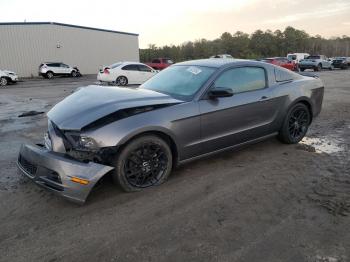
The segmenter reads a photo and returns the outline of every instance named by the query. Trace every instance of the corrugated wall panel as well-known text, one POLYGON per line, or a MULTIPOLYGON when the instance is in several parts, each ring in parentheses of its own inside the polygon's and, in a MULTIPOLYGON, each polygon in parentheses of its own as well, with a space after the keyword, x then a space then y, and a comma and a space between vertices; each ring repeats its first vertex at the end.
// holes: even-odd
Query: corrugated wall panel
POLYGON ((97 73, 99 67, 103 65, 108 65, 120 61, 139 61, 139 55, 138 36, 134 35, 123 34, 87 29, 56 25, 54 24, 37 24, 35 25, 0 25, 0 69, 6 69, 15 71, 21 76, 36 76, 38 73, 38 67, 42 62, 49 61, 63 62, 74 66, 78 66, 83 74, 92 74, 97 73), (56 47, 60 44, 60 48, 56 47))

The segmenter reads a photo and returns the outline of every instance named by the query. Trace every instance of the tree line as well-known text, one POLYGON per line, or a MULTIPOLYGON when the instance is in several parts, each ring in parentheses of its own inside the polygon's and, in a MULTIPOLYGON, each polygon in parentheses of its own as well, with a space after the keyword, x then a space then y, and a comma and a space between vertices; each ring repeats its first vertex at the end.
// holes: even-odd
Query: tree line
POLYGON ((152 43, 145 49, 140 49, 140 61, 146 62, 158 57, 166 57, 172 59, 177 62, 194 59, 207 58, 213 55, 220 54, 229 54, 236 58, 256 59, 265 57, 284 56, 288 53, 292 53, 296 52, 300 53, 323 54, 329 57, 342 56, 350 56, 350 36, 345 36, 327 39, 319 35, 311 36, 303 30, 299 30, 292 27, 287 27, 284 31, 278 30, 273 32, 269 30, 264 31, 258 30, 251 34, 249 34, 239 31, 233 34, 226 32, 222 34, 220 38, 213 40, 200 39, 200 40, 186 42, 180 45, 166 45, 162 47, 158 47, 152 43))

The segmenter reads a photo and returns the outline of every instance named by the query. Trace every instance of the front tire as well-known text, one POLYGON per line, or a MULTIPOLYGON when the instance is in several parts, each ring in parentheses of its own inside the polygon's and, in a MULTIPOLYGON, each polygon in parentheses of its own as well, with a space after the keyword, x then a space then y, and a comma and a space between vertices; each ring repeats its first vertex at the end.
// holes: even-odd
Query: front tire
POLYGON ((309 109, 306 105, 301 103, 297 103, 289 110, 286 116, 281 129, 279 133, 279 138, 283 143, 290 144, 295 144, 299 142, 303 139, 307 132, 309 126, 311 122, 311 113, 309 109))
POLYGON ((7 85, 8 83, 8 82, 7 78, 3 77, 1 77, 0 80, 0 86, 2 86, 2 87, 7 85))
POLYGON ((77 73, 74 69, 71 73, 72 78, 73 77, 77 77, 77 73))
POLYGON ((171 151, 169 145, 162 139, 157 136, 151 135, 145 135, 147 136, 142 136, 133 140, 124 147, 115 159, 112 164, 115 168, 114 174, 112 174, 114 182, 118 183, 125 192, 132 192, 139 191, 146 188, 162 184, 167 179, 171 172, 173 160, 171 151))
POLYGON ((116 80, 116 85, 119 86, 126 86, 128 83, 128 79, 124 76, 119 76, 116 80))

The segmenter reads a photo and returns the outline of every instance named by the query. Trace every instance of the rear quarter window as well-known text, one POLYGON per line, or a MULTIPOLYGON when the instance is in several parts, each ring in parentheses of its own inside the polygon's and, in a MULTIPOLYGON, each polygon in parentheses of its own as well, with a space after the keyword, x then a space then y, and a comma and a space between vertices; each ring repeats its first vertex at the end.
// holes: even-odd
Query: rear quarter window
POLYGON ((298 75, 294 73, 289 71, 289 70, 281 68, 276 68, 274 69, 275 73, 275 78, 276 82, 281 82, 292 81, 298 79, 298 75))

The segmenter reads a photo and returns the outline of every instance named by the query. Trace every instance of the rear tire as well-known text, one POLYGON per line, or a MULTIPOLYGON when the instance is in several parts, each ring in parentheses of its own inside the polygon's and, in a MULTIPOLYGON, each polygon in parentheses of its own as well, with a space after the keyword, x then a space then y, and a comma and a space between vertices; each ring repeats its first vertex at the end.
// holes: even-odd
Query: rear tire
POLYGON ((124 191, 131 192, 139 191, 146 188, 162 184, 169 176, 171 172, 173 160, 171 151, 169 145, 163 140, 157 136, 153 135, 146 135, 137 138, 128 143, 121 151, 112 163, 113 166, 115 166, 115 170, 112 174, 114 182, 119 184, 124 191))
POLYGON ((287 144, 295 144, 301 141, 307 132, 309 126, 311 122, 311 113, 309 109, 306 105, 301 103, 298 103, 291 107, 287 114, 285 118, 281 129, 278 136, 280 141, 287 144))
POLYGON ((314 71, 321 71, 322 70, 322 66, 323 65, 319 64, 314 68, 314 71))
POLYGON ((46 73, 46 76, 48 79, 52 79, 54 76, 53 72, 49 71, 46 73))
POLYGON ((300 71, 303 72, 306 70, 304 68, 300 68, 300 71))
POLYGON ((7 85, 8 83, 8 81, 6 77, 1 77, 0 80, 0 86, 2 86, 2 87, 7 85))
POLYGON ((119 76, 116 80, 116 85, 119 86, 126 86, 128 83, 128 79, 124 76, 119 76))

